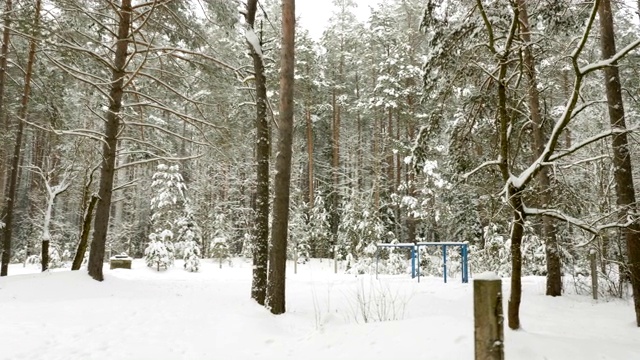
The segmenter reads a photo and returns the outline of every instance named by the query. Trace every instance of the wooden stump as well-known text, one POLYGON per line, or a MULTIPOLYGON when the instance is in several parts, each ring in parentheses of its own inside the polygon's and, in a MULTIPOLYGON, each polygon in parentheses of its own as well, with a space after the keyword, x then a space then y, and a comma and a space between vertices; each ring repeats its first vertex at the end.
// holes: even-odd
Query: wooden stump
POLYGON ((488 276, 474 279, 474 326, 475 348, 475 360, 504 360, 504 318, 502 306, 502 302, 501 279, 488 276))

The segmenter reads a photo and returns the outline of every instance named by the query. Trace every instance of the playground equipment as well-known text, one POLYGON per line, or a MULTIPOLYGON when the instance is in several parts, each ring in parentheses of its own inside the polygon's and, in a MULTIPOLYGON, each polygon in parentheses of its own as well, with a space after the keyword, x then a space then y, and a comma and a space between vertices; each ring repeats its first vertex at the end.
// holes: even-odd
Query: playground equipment
POLYGON ((409 248, 411 251, 411 260, 412 278, 418 277, 418 282, 420 282, 420 257, 418 256, 420 247, 438 246, 442 247, 443 259, 443 274, 444 282, 447 283, 447 247, 460 247, 461 255, 461 263, 462 283, 468 283, 468 244, 460 242, 419 242, 417 243, 397 243, 393 244, 385 243, 380 243, 376 245, 376 279, 378 275, 379 252, 380 248, 409 248))

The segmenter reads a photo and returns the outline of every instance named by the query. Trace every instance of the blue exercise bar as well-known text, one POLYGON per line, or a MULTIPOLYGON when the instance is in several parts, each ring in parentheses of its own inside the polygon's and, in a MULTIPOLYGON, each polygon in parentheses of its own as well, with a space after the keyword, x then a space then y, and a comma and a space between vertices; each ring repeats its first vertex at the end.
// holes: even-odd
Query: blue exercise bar
POLYGON ((411 252, 411 274, 413 279, 417 276, 419 283, 420 281, 420 260, 419 251, 421 246, 441 246, 443 254, 443 274, 444 282, 447 283, 447 247, 460 247, 461 253, 461 267, 462 283, 468 283, 469 279, 468 254, 468 244, 460 242, 419 242, 417 243, 397 243, 393 244, 387 243, 381 243, 377 244, 376 259, 376 265, 375 269, 376 273, 376 280, 378 276, 379 248, 410 248, 411 252))

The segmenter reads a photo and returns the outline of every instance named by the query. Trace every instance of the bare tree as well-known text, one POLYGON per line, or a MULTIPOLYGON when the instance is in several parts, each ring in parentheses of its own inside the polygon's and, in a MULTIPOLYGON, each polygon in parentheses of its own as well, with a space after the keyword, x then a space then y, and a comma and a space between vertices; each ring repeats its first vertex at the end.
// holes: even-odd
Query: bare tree
MULTIPOLYGON (((11 163, 9 182, 9 190, 5 198, 5 203, 2 218, 5 224, 2 232, 3 238, 3 249, 1 263, 0 276, 4 276, 8 275, 8 266, 11 259, 11 254, 13 223, 15 200, 17 192, 18 177, 24 128, 28 113, 29 98, 31 91, 31 82, 35 60, 37 44, 37 36, 32 36, 29 41, 29 49, 25 73, 24 88, 17 120, 18 125, 11 163)), ((33 29, 34 35, 38 30, 40 20, 41 0, 36 0, 33 29)))
POLYGON ((266 305, 273 314, 281 314, 285 312, 285 278, 286 268, 289 207, 291 168, 294 103, 294 63, 295 27, 295 0, 282 0, 282 39, 280 85, 280 119, 278 125, 278 143, 276 161, 275 190, 271 239, 271 249, 269 255, 269 272, 266 299, 266 305))
POLYGON ((625 118, 625 113, 622 95, 622 90, 617 61, 615 59, 617 53, 616 49, 612 10, 610 0, 600 0, 600 5, 598 10, 600 22, 601 55, 604 60, 614 59, 609 65, 603 69, 609 116, 612 129, 620 131, 612 135, 613 158, 617 203, 620 208, 620 217, 623 222, 628 218, 634 219, 628 227, 622 229, 626 239, 628 255, 628 262, 631 277, 637 326, 640 326, 640 224, 636 218, 637 214, 636 200, 631 161, 625 118))
MULTIPOLYGON (((524 71, 528 79, 528 103, 532 127, 534 159, 541 155, 546 144, 546 139, 543 127, 543 120, 541 112, 535 61, 532 50, 532 42, 526 0, 518 0, 518 6, 520 18, 520 36, 524 42, 523 55, 524 71)), ((562 293, 562 285, 560 253, 553 217, 547 216, 542 216, 542 236, 545 242, 547 273, 546 295, 559 297, 562 293)), ((551 182, 548 171, 548 167, 544 166, 537 175, 539 191, 538 196, 543 206, 549 206, 552 202, 551 182)))
POLYGON ((69 168, 64 170, 61 180, 56 185, 52 185, 53 177, 55 169, 47 172, 40 168, 36 168, 33 169, 42 179, 45 186, 46 194, 46 205, 42 227, 41 242, 41 268, 43 272, 49 269, 49 247, 51 238, 51 234, 50 230, 55 201, 58 196, 66 191, 72 183, 73 175, 72 169, 69 168))
POLYGON ((103 266, 106 240, 109 223, 115 168, 118 134, 121 124, 121 115, 124 79, 128 55, 127 51, 130 40, 131 15, 132 11, 131 0, 122 0, 118 13, 119 22, 116 41, 115 53, 112 68, 112 81, 109 96, 109 106, 105 116, 105 121, 102 166, 100 172, 100 180, 98 196, 99 200, 96 210, 94 229, 94 235, 91 245, 89 257, 88 272, 91 277, 99 281, 103 281, 103 266))
MULTIPOLYGON (((8 52, 10 37, 10 28, 12 20, 12 0, 6 0, 5 3, 3 25, 3 30, 2 45, 0 49, 0 122, 1 126, 0 128, 5 136, 9 134, 9 128, 8 117, 5 111, 4 104, 6 83, 6 76, 8 52)), ((4 143, 0 149, 0 204, 4 203, 6 179, 6 152, 8 150, 4 143)))
POLYGON ((598 9, 599 1, 594 2, 582 34, 569 57, 575 79, 564 105, 564 111, 556 118, 551 132, 541 152, 525 169, 518 171, 513 167, 512 159, 518 156, 511 151, 510 130, 514 115, 509 100, 510 83, 513 78, 510 74, 516 32, 520 16, 517 4, 512 5, 513 16, 508 31, 504 37, 498 37, 481 0, 477 0, 476 4, 481 16, 487 32, 488 48, 498 61, 496 71, 486 71, 496 83, 498 104, 497 113, 498 123, 499 155, 497 160, 487 161, 462 176, 467 178, 487 166, 498 166, 504 182, 504 194, 512 211, 511 232, 511 249, 512 263, 511 292, 508 305, 508 326, 513 329, 520 328, 519 310, 522 292, 521 276, 522 272, 522 252, 521 248, 524 232, 525 218, 532 215, 553 217, 571 223, 586 231, 596 234, 605 229, 627 227, 629 222, 618 222, 611 224, 593 225, 552 208, 533 208, 525 204, 524 192, 544 167, 570 155, 600 139, 625 133, 624 129, 617 127, 584 139, 565 149, 559 150, 560 138, 567 127, 583 110, 600 102, 600 100, 585 100, 581 93, 581 89, 586 77, 598 70, 609 67, 640 45, 640 39, 637 39, 609 57, 605 60, 581 66, 581 57, 590 34, 598 9))
POLYGON ((270 131, 267 116, 267 99, 265 65, 263 60, 262 41, 255 31, 255 24, 258 0, 248 0, 245 15, 248 28, 246 36, 250 54, 253 60, 256 100, 256 184, 255 217, 253 244, 253 275, 251 295, 259 304, 264 305, 266 292, 268 259, 269 215, 269 166, 270 144, 270 131))

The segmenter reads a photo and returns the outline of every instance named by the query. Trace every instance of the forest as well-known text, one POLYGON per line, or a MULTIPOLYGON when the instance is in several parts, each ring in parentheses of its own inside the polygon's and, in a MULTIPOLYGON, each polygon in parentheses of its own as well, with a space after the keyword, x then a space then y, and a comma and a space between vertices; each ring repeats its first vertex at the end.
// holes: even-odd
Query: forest
MULTIPOLYGON (((252 297, 262 304, 267 296, 267 270, 276 272, 283 259, 335 258, 346 261, 349 272, 370 273, 377 244, 452 241, 469 243, 471 271, 492 271, 511 279, 507 324, 514 330, 520 327, 521 277, 529 275, 546 276, 546 295, 561 296, 569 278, 577 288, 590 282, 590 258, 595 257, 602 291, 616 297, 634 297, 635 321, 640 327, 640 226, 635 191, 640 155, 637 144, 640 44, 640 1, 588 0, 383 0, 373 7, 366 22, 358 20, 355 0, 331 0, 332 14, 320 39, 311 38, 307 29, 296 27, 293 38, 292 1, 258 0, 46 0, 2 1, 3 34, 0 55, 0 179, 2 258, 1 276, 7 276, 9 263, 39 263, 43 269, 69 266, 75 271, 86 265, 92 278, 102 281, 102 263, 117 253, 145 259, 153 267, 168 266, 174 257, 184 259, 186 269, 197 272, 199 259, 238 256, 253 258, 252 297)), ((443 270, 426 259, 421 265, 433 274, 443 270)), ((400 271, 389 254, 384 272, 400 271)))

